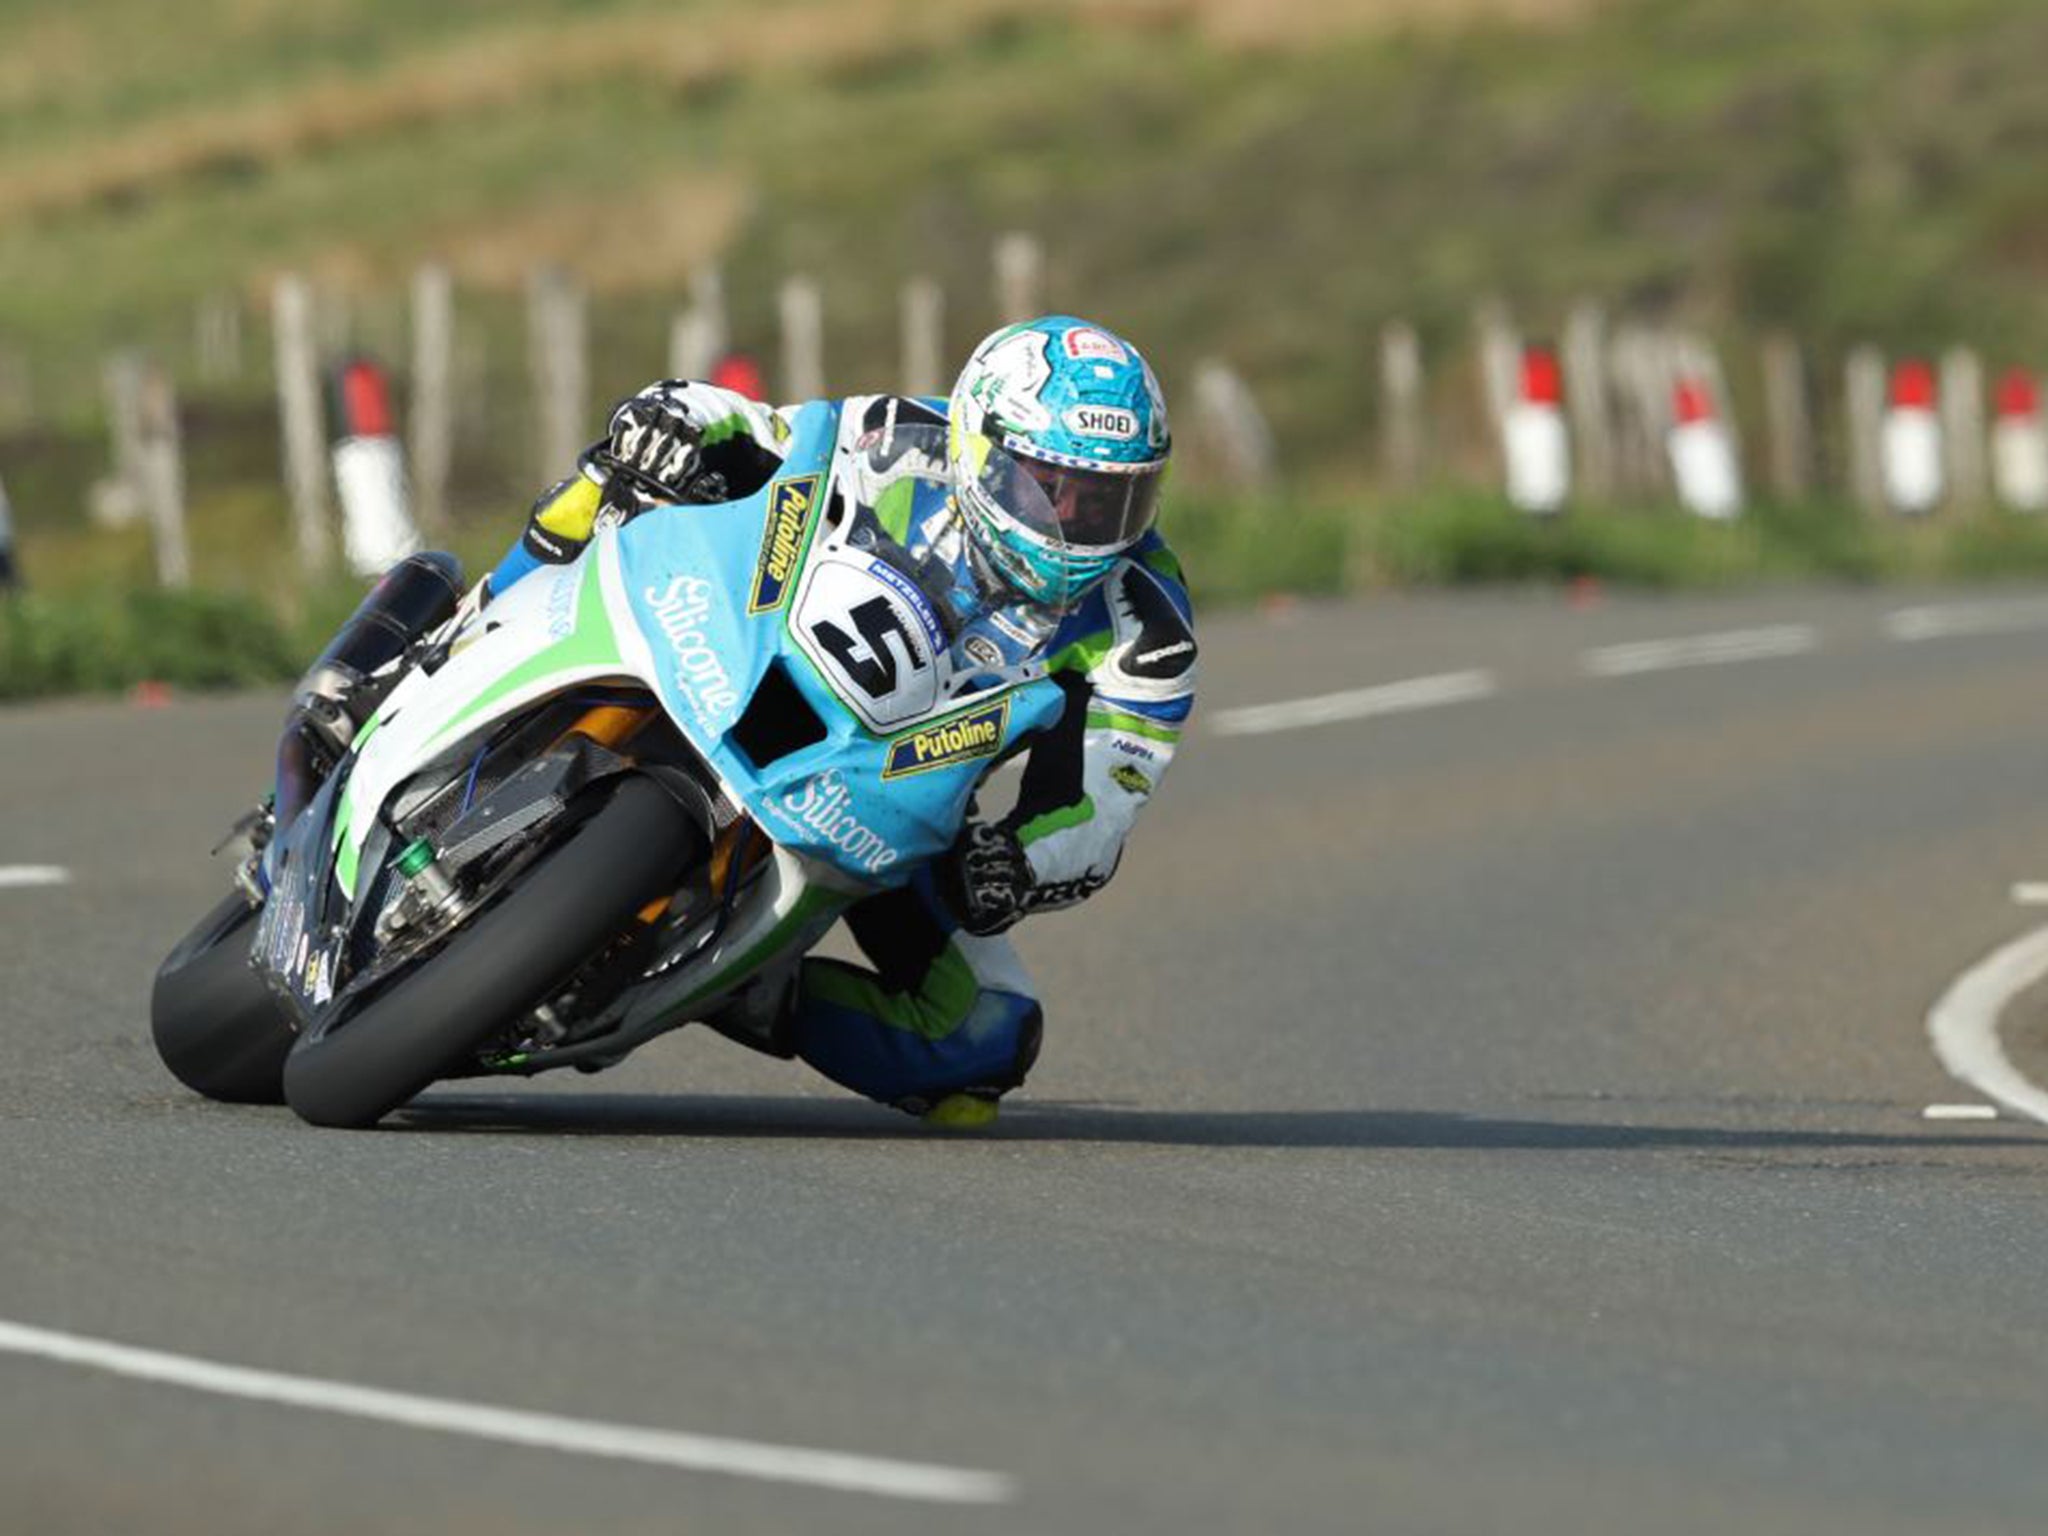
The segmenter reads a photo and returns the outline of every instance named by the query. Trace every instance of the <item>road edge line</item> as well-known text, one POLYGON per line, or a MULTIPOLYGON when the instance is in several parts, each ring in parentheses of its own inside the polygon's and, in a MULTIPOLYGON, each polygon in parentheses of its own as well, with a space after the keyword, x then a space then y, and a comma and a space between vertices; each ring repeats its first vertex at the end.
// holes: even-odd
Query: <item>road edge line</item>
POLYGON ((1948 1073, 2006 1108, 2048 1125, 2048 1092, 2024 1076, 2006 1056, 1999 1035, 2000 1017, 2010 1001, 2048 977, 2048 925, 2006 943, 1957 977, 1928 1012, 1926 1026, 1937 1058, 1948 1073))
POLYGON ((591 1420, 420 1395, 238 1366, 0 1319, 0 1353, 34 1358, 202 1392, 533 1448, 924 1502, 985 1505, 1007 1502, 1014 1496, 1015 1482, 1004 1474, 591 1420))

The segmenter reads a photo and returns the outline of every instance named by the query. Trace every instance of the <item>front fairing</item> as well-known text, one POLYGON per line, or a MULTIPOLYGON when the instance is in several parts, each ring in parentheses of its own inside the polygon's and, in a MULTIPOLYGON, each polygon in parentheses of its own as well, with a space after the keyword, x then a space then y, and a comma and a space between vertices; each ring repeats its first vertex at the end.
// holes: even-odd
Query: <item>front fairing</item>
POLYGON ((856 539, 858 497, 835 497, 835 487, 859 482, 861 449, 843 441, 838 407, 820 402, 800 411, 782 469, 758 494, 736 503, 659 509, 605 536, 636 623, 621 645, 658 687, 664 703, 692 744, 775 840, 867 887, 896 886, 955 840, 973 792, 992 763, 1058 717, 1065 698, 1035 658, 1018 666, 964 668, 951 650, 948 618, 896 565, 856 539), (798 731, 764 729, 769 711, 813 716, 816 738, 791 748, 798 731))

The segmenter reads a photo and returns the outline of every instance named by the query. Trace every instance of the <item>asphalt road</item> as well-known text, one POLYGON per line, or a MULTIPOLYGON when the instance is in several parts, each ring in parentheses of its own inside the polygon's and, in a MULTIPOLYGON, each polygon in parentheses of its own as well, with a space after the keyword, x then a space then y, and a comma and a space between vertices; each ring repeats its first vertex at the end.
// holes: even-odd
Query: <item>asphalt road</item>
MULTIPOLYGON (((1934 996, 1989 949, 2042 921, 2011 904, 2011 882, 2048 872, 2048 611, 2022 611, 2008 632, 1898 639, 1901 596, 1788 595, 1573 609, 1548 597, 1409 600, 1207 624, 1203 720, 1111 890, 1023 935, 1052 1015, 1043 1063, 992 1135, 948 1139, 696 1030, 659 1042, 607 1077, 432 1094, 377 1134, 317 1133, 285 1113, 201 1103, 162 1073, 146 1040, 145 995, 157 959, 220 888, 204 850, 262 780, 277 700, 77 705, 0 712, 0 865, 64 865, 68 885, 0 887, 0 1321, 302 1376, 594 1420, 1002 1473, 1008 1498, 972 1508, 528 1448, 236 1399, 0 1351, 0 1530, 26 1532, 1031 1531, 2039 1531, 2048 1521, 2048 1133, 2028 1121, 1926 1122, 1926 1104, 1976 1097, 1940 1071, 1922 1025, 1934 996), (1469 674, 1462 697, 1299 728, 1223 735, 1233 709, 1444 674, 1469 674), (1733 630, 1767 637, 1707 666, 1607 646, 1733 630)), ((2014 1053, 2048 1032, 2028 999, 2014 1053)))

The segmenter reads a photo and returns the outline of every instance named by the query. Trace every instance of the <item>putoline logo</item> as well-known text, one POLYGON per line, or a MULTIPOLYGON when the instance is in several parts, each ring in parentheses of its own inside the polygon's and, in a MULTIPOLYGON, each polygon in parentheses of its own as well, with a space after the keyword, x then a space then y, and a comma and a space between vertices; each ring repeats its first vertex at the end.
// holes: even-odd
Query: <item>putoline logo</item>
POLYGON ((1007 697, 953 718, 909 732, 892 742, 882 776, 886 780, 992 756, 1001 748, 1011 700, 1007 697))
POLYGON ((802 537, 819 483, 817 474, 780 481, 771 488, 769 505, 748 612, 752 616, 779 608, 789 592, 789 583, 801 554, 802 537))

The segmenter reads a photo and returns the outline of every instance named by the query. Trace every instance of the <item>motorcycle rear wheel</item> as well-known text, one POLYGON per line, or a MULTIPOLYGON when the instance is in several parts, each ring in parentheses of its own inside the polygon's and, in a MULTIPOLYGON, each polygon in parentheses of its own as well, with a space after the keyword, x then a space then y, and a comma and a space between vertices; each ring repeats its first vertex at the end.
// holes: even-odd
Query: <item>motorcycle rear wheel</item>
POLYGON ((440 951, 320 1037, 300 1038, 283 1065, 284 1095, 292 1110, 312 1124, 339 1128, 366 1128, 453 1070, 496 1032, 555 992, 587 959, 653 899, 671 889, 709 849, 703 832, 682 805, 652 780, 635 774, 619 782, 605 804, 523 874, 508 894, 458 930, 440 951))
POLYGON ((283 1011, 248 962, 258 912, 239 893, 231 893, 202 918, 165 960, 156 975, 151 998, 152 1040, 163 1063, 187 1088, 224 1103, 282 1104, 284 1062, 297 1038, 283 1011))

